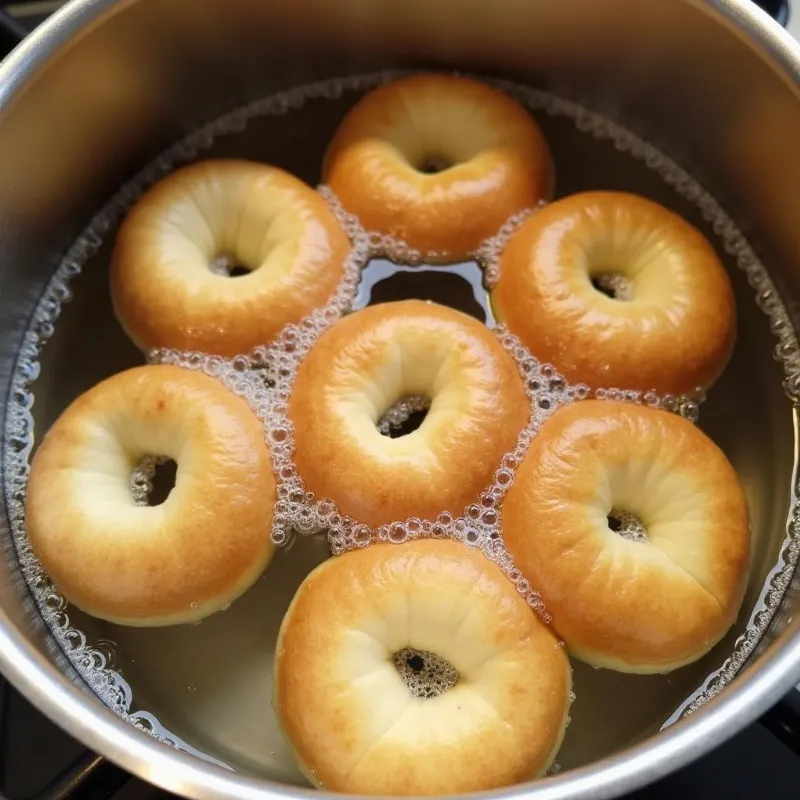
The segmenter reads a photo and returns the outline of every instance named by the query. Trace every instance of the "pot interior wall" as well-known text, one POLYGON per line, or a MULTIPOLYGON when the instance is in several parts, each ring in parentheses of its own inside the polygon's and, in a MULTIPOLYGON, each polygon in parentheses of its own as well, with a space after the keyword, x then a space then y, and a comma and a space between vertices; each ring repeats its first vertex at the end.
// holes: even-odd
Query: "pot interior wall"
MULTIPOLYGON (((796 233, 800 202, 800 96, 744 38, 720 24, 702 4, 669 0, 542 0, 527 3, 390 0, 377 5, 368 0, 253 3, 246 0, 143 0, 120 4, 34 72, 25 91, 9 98, 0 112, 0 152, 6 153, 0 183, 0 332, 0 387, 6 387, 26 321, 57 261, 75 235, 115 189, 165 147, 203 121, 254 98, 320 78, 400 65, 450 67, 504 75, 571 97, 624 124, 671 155, 721 200, 754 244, 787 300, 800 296, 800 250, 796 233)), ((794 470, 793 413, 781 386, 780 367, 769 357, 774 342, 743 275, 735 274, 740 313, 740 343, 733 362, 702 411, 701 424, 726 451, 743 479, 751 502, 757 546, 750 592, 739 625, 715 654, 691 670, 640 682, 578 667, 578 679, 597 687, 583 705, 579 696, 563 767, 586 763, 654 732, 708 671, 718 666, 748 617, 783 540, 794 470), (620 693, 638 712, 611 737, 596 736, 612 716, 620 693)), ((268 713, 267 663, 240 658, 258 637, 272 637, 293 587, 322 555, 315 542, 301 542, 302 552, 278 555, 296 564, 274 587, 263 581, 227 614, 198 628, 169 631, 142 647, 140 632, 110 629, 75 613, 70 618, 90 635, 114 638, 121 648, 126 676, 136 687, 137 706, 155 706, 178 735, 247 771, 290 782, 297 781, 276 732, 254 734, 229 712, 249 696, 268 713), (215 665, 207 673, 170 670, 168 664, 180 651, 185 669, 197 662, 209 627, 226 629, 227 647, 207 656, 215 665), (247 603, 277 609, 254 625, 247 603), (156 686, 145 678, 155 670, 168 676, 156 686), (231 683, 220 682, 223 667, 231 683)), ((36 430, 40 434, 74 396, 102 377, 141 360, 115 324, 108 301, 105 248, 75 284, 76 295, 45 352, 36 392, 36 430)), ((549 121, 562 194, 585 188, 619 188, 642 192, 690 216, 693 212, 640 167, 632 172, 624 157, 594 159, 586 147, 578 133, 549 121)), ((324 122, 296 119, 239 139, 233 154, 273 160, 313 184, 326 140, 343 109, 324 122)), ((44 630, 12 579, 13 555, 0 573, 0 604, 10 618, 48 653, 44 630)), ((800 603, 791 593, 771 637, 800 603)))

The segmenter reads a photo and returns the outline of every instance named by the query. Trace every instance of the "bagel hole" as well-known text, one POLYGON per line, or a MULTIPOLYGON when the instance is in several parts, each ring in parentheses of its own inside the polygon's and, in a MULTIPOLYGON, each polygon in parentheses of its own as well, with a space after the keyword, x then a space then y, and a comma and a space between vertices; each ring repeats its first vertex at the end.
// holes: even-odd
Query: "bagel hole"
POLYGON ((614 300, 625 302, 632 300, 632 286, 630 280, 622 274, 611 271, 596 274, 590 278, 593 288, 598 292, 614 300))
POLYGON ((608 527, 614 533, 628 540, 641 543, 649 542, 648 538, 646 528, 638 516, 631 512, 622 510, 612 509, 607 518, 608 527))
POLYGON ((406 662, 408 666, 413 672, 418 673, 424 669, 425 663, 422 657, 418 654, 414 654, 414 655, 407 657, 406 662))
POLYGON ((420 165, 417 169, 421 173, 430 175, 442 172, 453 166, 452 162, 439 156, 426 156, 420 165))
POLYGON ((389 438, 399 438, 415 431, 421 426, 427 414, 427 410, 414 411, 410 413, 406 420, 395 427, 390 426, 388 434, 389 438))
POLYGON ((131 491, 133 498, 137 505, 148 506, 157 506, 165 502, 175 485, 177 473, 177 463, 172 459, 161 456, 147 456, 134 468, 131 478, 131 491))
POLYGON ((209 263, 209 268, 212 273, 225 277, 236 277, 248 275, 251 271, 248 267, 242 264, 233 256, 223 254, 216 257, 209 263))
POLYGON ((459 674, 451 663, 432 652, 408 647, 397 651, 393 657, 394 666, 412 696, 423 699, 429 699, 440 695, 452 688, 458 682, 459 674))
POLYGON ((394 403, 381 417, 376 425, 379 432, 383 435, 393 439, 407 435, 418 429, 424 422, 431 404, 429 398, 421 396, 410 396, 401 399, 394 403))

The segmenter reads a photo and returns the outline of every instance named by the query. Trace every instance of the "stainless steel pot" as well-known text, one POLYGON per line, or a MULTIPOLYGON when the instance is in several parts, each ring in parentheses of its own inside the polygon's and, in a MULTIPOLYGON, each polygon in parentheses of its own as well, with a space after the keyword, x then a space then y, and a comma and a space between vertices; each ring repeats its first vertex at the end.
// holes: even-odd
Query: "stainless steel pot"
MULTIPOLYGON (((92 214, 130 175, 181 135, 220 112, 279 89, 327 76, 408 64, 473 68, 518 78, 571 97, 624 124, 677 160, 720 199, 768 264, 796 324, 800 278, 800 47, 749 0, 493 0, 263 0, 74 0, 5 60, 0 72, 0 391, 6 394, 25 324, 55 263, 92 214)), ((164 746, 116 716, 62 673, 63 659, 16 576, 10 547, 0 566, 0 669, 33 703, 76 738, 133 773, 172 792, 194 798, 295 798, 312 796, 309 790, 241 776, 164 746)), ((544 800, 612 797, 650 782, 708 751, 760 715, 800 679, 800 583, 796 578, 753 659, 731 686, 691 716, 643 742, 584 767, 495 794, 544 800)), ((795 453, 787 427, 783 436, 760 450, 748 479, 768 482, 773 474, 796 480, 795 453)), ((766 389, 766 412, 788 402, 774 387, 766 389)))

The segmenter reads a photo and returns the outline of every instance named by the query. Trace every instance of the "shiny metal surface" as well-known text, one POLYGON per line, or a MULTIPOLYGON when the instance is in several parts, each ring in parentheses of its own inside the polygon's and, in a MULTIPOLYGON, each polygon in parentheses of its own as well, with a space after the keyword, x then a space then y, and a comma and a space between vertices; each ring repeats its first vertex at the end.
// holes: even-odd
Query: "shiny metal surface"
MULTIPOLYGON (((0 252, 0 387, 5 387, 25 322, 58 258, 88 218, 125 179, 178 136, 221 111, 274 90, 326 76, 401 64, 447 65, 490 71, 535 83, 581 101, 623 123, 673 156, 721 200, 758 248, 787 298, 800 298, 800 145, 800 50, 764 13, 744 2, 680 0, 563 0, 497 1, 421 0, 295 0, 255 3, 244 0, 78 0, 68 5, 3 64, 0 80, 0 252)), ((116 718, 60 672, 63 664, 6 562, 0 563, 0 669, 39 707, 73 735, 141 777, 174 792, 198 798, 310 797, 311 791, 229 772, 168 749, 116 718)), ((612 797, 656 778, 705 752, 753 719, 800 678, 800 589, 788 597, 758 660, 719 698, 684 723, 597 762, 532 785, 499 792, 495 796, 542 798, 612 797)), ((741 439, 738 463, 760 499, 761 527, 777 538, 792 464, 790 419, 771 377, 756 407, 752 407, 754 439, 741 439)), ((76 371, 65 370, 36 413, 46 420, 80 384, 64 385, 76 371)), ((747 397, 745 368, 733 372, 729 392, 747 397)), ((749 342, 760 342, 764 321, 745 314, 749 342)), ((726 419, 722 409, 712 422, 721 438, 743 418, 726 419)), ((746 359, 746 367, 768 358, 765 339, 746 359)))

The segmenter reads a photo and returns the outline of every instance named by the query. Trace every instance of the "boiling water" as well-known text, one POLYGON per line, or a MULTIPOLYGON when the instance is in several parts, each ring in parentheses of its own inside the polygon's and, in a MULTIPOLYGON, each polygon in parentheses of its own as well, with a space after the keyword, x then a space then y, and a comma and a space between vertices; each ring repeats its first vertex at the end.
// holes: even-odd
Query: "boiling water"
POLYGON ((352 306, 354 310, 373 304, 415 298, 426 300, 459 309, 489 326, 494 328, 495 322, 488 294, 484 286, 483 268, 475 261, 443 266, 421 265, 413 266, 397 264, 384 258, 376 258, 369 261, 362 270, 361 277, 352 306))
MULTIPOLYGON (((116 324, 109 301, 108 266, 114 231, 110 221, 139 191, 176 162, 195 156, 198 144, 206 157, 245 157, 279 165, 315 185, 325 147, 337 124, 372 78, 322 84, 254 105, 198 133, 189 147, 181 144, 115 200, 90 236, 81 241, 62 269, 62 278, 71 273, 72 299, 52 326, 63 284, 53 283, 21 362, 6 443, 6 493, 12 512, 16 509, 15 541, 27 577, 69 657, 100 695, 142 726, 241 771, 292 783, 304 783, 276 725, 271 706, 272 655, 281 618, 303 576, 330 554, 327 540, 318 535, 288 537, 289 527, 305 526, 311 533, 320 516, 329 523, 333 512, 291 498, 297 475, 283 478, 285 507, 272 535, 291 542, 277 551, 271 565, 254 587, 228 609, 196 625, 161 629, 123 628, 99 621, 64 606, 26 551, 20 492, 25 480, 19 469, 30 448, 27 385, 37 372, 31 363, 38 358, 41 376, 34 383, 33 423, 40 436, 72 399, 99 380, 143 361, 116 324), (50 340, 40 354, 36 335, 50 340)), ((661 677, 623 675, 574 662, 573 720, 558 759, 564 769, 586 763, 652 734, 690 703, 701 703, 732 676, 751 651, 777 604, 798 553, 794 539, 786 539, 787 515, 792 499, 793 411, 784 389, 796 397, 796 342, 778 300, 742 238, 703 191, 652 150, 623 131, 563 101, 521 89, 517 93, 532 104, 554 155, 559 196, 591 188, 639 192, 673 209, 698 226, 716 244, 733 280, 739 310, 739 340, 732 362, 700 408, 699 425, 720 444, 736 468, 750 500, 755 548, 750 585, 737 625, 712 652, 695 664, 661 677), (781 336, 781 361, 768 358, 776 343, 773 333, 781 336), (767 317, 752 300, 756 288, 767 317), (705 687, 707 675, 719 674, 705 687)), ((446 268, 398 265, 376 254, 382 251, 411 262, 416 255, 389 242, 367 241, 353 264, 361 273, 350 299, 352 307, 415 296, 454 306, 494 326, 484 283, 496 278, 496 241, 476 255, 483 260, 446 268)), ((485 549, 491 540, 492 518, 487 524, 468 525, 455 535, 485 549), (467 539, 467 530, 476 530, 477 541, 467 539)), ((380 422, 386 434, 424 404, 412 397, 380 422)), ((335 550, 368 543, 375 533, 342 528, 342 537, 331 539, 335 550)), ((406 528, 382 537, 392 540, 426 532, 406 528)), ((513 341, 504 341, 522 366, 525 359, 513 341)), ((540 384, 528 391, 534 408, 541 396, 540 384)), ((535 592, 523 586, 520 590, 537 609, 535 592)), ((691 403, 683 408, 693 418, 696 409, 691 403)))

